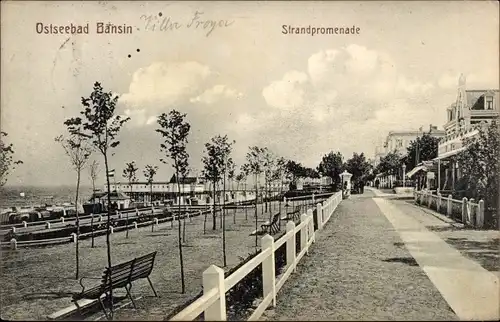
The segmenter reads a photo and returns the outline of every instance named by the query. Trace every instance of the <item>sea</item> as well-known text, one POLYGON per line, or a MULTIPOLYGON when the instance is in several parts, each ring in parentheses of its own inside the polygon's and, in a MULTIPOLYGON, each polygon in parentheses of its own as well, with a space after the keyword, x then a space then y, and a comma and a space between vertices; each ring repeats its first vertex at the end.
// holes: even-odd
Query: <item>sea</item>
MULTIPOLYGON (((5 186, 0 189, 0 208, 3 209, 14 207, 43 205, 48 204, 50 205, 66 203, 75 203, 76 187, 67 185, 63 186, 5 186)), ((92 187, 86 186, 81 186, 79 194, 79 203, 83 204, 89 200, 92 194, 92 187)))

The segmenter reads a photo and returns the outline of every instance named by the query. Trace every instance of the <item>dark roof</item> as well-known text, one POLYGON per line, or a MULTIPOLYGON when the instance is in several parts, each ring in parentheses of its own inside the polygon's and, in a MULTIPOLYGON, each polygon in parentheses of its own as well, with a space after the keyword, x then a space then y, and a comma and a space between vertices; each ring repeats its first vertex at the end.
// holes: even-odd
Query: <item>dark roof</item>
MULTIPOLYGON (((113 200, 125 200, 130 199, 127 195, 122 192, 112 191, 110 194, 110 199, 113 200)), ((96 199, 105 199, 103 198, 107 197, 107 192, 98 192, 93 194, 96 199)), ((92 201, 92 196, 91 199, 92 201)))
MULTIPOLYGON (((197 182, 197 178, 195 177, 184 177, 186 178, 181 178, 180 181, 181 184, 195 184, 197 182)), ((177 183, 176 175, 174 174, 171 178, 169 182, 170 183, 177 183)))
POLYGON ((484 108, 484 99, 485 95, 489 94, 495 96, 498 102, 498 100, 499 94, 498 96, 499 91, 497 90, 466 90, 467 107, 468 107, 472 110, 483 110, 484 108))

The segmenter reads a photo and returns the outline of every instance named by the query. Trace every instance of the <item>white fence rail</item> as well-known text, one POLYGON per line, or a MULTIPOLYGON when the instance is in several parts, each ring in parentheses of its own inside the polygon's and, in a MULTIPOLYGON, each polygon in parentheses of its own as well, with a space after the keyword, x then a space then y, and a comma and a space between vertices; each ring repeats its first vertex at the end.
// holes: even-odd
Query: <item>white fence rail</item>
POLYGON ((477 228, 484 228, 484 201, 482 200, 476 203, 473 197, 469 200, 465 197, 461 200, 452 199, 452 195, 448 195, 446 198, 439 193, 433 195, 432 192, 418 191, 414 191, 414 199, 416 203, 435 210, 461 222, 465 225, 477 228))
MULTIPOLYGON (((225 294, 259 265, 262 264, 263 299, 248 320, 253 321, 258 320, 269 305, 275 306, 278 292, 295 269, 298 263, 308 251, 310 247, 315 241, 313 210, 309 209, 306 213, 301 215, 301 222, 297 226, 293 221, 289 221, 286 226, 286 234, 276 241, 269 234, 261 238, 261 252, 238 269, 225 279, 223 270, 213 264, 203 272, 203 295, 172 318, 171 321, 180 321, 193 320, 204 312, 204 321, 226 321, 226 301, 225 294), (285 271, 277 280, 275 273, 275 251, 286 243, 286 262, 285 271), (296 251, 296 233, 300 234, 300 247, 298 255, 296 251)), ((321 203, 316 204, 319 231, 326 224, 342 199, 342 195, 340 191, 321 203)))

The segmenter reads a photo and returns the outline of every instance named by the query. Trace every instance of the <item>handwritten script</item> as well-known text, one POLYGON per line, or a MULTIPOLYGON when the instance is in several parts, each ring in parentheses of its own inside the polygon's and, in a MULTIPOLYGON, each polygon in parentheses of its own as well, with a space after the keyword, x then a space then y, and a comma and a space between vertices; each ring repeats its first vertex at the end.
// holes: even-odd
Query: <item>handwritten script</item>
POLYGON ((186 21, 182 22, 175 20, 169 16, 164 16, 161 12, 156 15, 142 15, 140 19, 145 21, 145 25, 144 29, 147 31, 173 31, 181 29, 190 29, 203 30, 207 38, 215 29, 226 28, 230 26, 234 23, 234 20, 229 20, 221 19, 219 20, 207 19, 203 17, 204 13, 197 10, 192 17, 186 21))

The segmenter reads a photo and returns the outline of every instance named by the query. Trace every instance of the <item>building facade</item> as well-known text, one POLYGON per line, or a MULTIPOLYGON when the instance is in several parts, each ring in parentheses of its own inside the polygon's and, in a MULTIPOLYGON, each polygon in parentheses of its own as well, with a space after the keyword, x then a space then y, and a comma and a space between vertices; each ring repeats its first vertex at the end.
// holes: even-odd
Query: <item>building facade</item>
POLYGON ((479 127, 484 126, 499 117, 499 89, 494 89, 466 90, 466 77, 462 74, 459 79, 456 101, 447 108, 447 121, 444 127, 446 132, 445 136, 441 139, 438 145, 438 156, 435 160, 438 164, 438 188, 442 190, 453 190, 456 182, 460 177, 459 167, 456 161, 456 155, 467 148, 463 145, 463 139, 468 137, 471 138, 479 134, 479 127))

